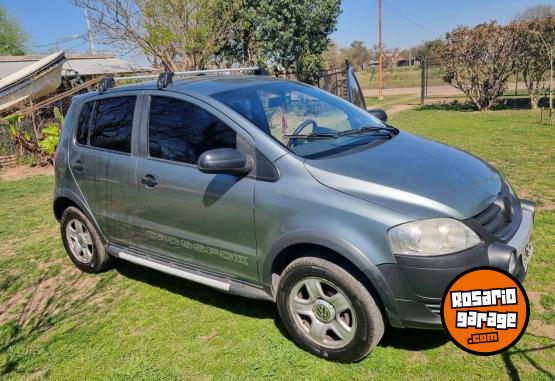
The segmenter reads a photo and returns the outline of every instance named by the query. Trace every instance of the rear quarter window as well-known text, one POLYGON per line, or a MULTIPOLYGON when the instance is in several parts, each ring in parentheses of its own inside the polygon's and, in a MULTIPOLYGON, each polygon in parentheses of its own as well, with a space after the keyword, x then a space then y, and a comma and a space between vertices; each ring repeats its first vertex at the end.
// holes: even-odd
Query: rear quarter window
POLYGON ((136 100, 136 96, 126 96, 124 97, 107 98, 96 101, 94 113, 90 126, 90 146, 100 148, 126 153, 131 153, 131 141, 133 117, 136 100))
POLYGON ((94 102, 89 102, 84 104, 79 115, 76 128, 76 141, 78 144, 87 145, 89 126, 93 108, 94 106, 94 102))

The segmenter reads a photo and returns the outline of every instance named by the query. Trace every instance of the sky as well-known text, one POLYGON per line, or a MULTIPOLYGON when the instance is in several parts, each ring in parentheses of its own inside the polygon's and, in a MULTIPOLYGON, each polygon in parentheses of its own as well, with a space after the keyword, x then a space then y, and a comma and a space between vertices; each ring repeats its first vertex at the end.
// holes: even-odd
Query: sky
MULTIPOLYGON (((387 48, 407 48, 417 45, 423 41, 443 36, 448 31, 459 25, 475 25, 485 21, 496 20, 501 23, 507 23, 525 8, 540 4, 551 4, 555 6, 555 0, 383 0, 383 41, 387 48)), ((30 50, 36 52, 53 51, 56 47, 56 40, 86 32, 86 24, 83 11, 71 5, 70 0, 0 0, 0 5, 4 6, 20 23, 30 35, 30 50)), ((330 37, 341 46, 348 46, 353 40, 362 40, 368 47, 378 43, 378 0, 342 0, 342 10, 336 30, 330 37)), ((83 53, 88 47, 87 42, 81 38, 66 42, 58 42, 58 47, 83 53)), ((102 48, 99 50, 109 50, 109 46, 102 48)))

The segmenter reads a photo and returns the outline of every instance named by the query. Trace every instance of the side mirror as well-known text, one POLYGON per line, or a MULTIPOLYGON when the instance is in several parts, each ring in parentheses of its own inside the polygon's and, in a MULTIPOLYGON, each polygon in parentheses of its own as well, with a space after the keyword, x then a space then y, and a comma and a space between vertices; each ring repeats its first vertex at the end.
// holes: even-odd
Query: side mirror
POLYGON ((387 122, 388 116, 387 118, 387 113, 382 109, 372 109, 367 111, 369 113, 383 122, 387 122))
POLYGON ((223 148, 219 149, 215 149, 204 152, 199 158, 197 165, 197 167, 202 173, 219 174, 227 174, 244 175, 248 173, 252 170, 253 166, 252 158, 233 149, 229 148, 223 148))

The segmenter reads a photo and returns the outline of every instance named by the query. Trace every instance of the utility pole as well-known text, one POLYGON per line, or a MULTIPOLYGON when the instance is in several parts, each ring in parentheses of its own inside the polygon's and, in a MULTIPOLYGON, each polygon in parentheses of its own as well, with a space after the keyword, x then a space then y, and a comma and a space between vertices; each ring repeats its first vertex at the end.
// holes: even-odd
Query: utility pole
POLYGON ((95 49, 93 37, 91 29, 91 26, 89 17, 87 9, 85 7, 84 11, 87 25, 87 37, 89 45, 89 52, 94 54, 95 53, 95 49))
POLYGON ((383 57, 382 34, 382 0, 378 0, 379 6, 379 32, 378 55, 378 100, 384 100, 383 93, 383 57))

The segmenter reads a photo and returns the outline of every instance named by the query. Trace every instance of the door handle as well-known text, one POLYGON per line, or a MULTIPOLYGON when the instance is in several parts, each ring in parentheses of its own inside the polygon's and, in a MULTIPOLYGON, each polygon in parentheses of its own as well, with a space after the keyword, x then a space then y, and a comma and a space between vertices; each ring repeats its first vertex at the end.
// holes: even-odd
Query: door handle
POLYGON ((158 183, 156 179, 153 175, 149 174, 147 174, 140 178, 140 181, 145 187, 150 188, 151 188, 157 185, 158 183))
POLYGON ((83 171, 84 167, 82 162, 80 160, 76 160, 71 163, 71 166, 75 171, 79 172, 83 171))

